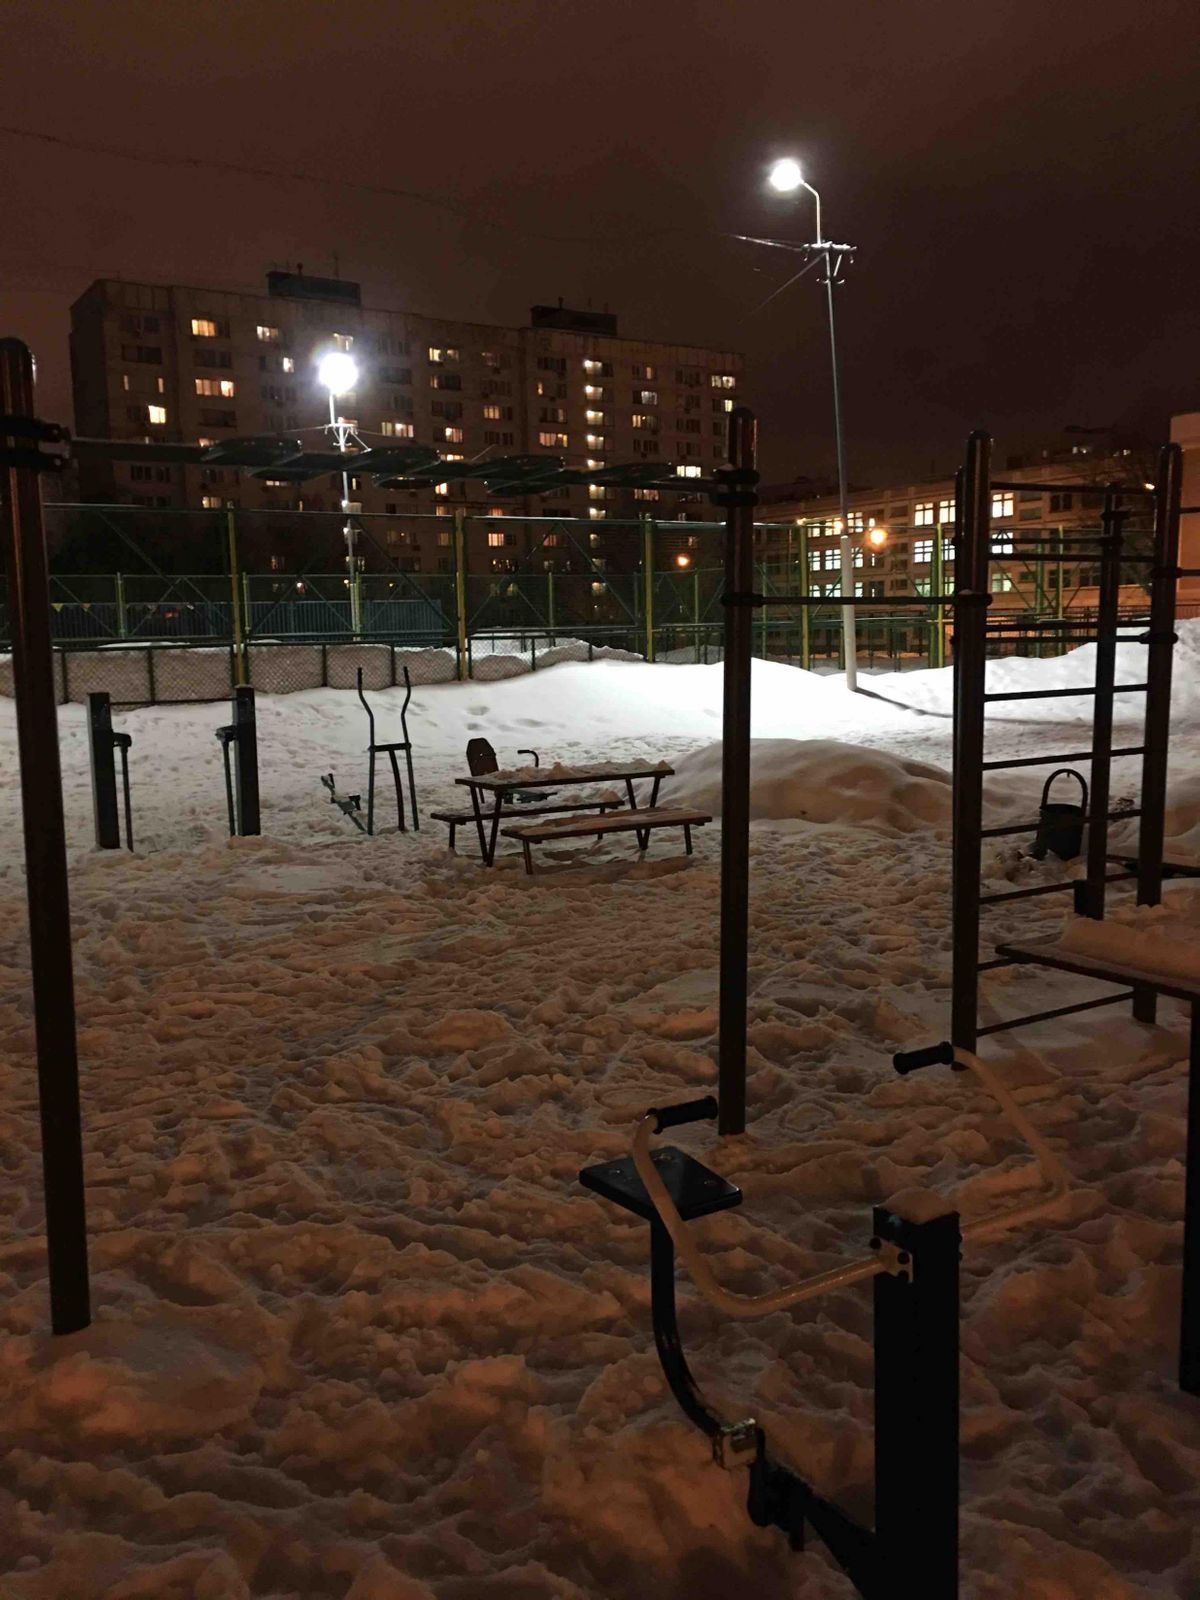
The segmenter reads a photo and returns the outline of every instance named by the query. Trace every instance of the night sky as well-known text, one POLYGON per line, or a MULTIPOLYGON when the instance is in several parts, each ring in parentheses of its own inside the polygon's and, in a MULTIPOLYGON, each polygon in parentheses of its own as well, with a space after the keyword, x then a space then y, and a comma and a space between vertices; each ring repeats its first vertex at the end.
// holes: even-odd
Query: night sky
POLYGON ((26 337, 40 358, 42 414, 69 417, 68 303, 100 274, 258 289, 268 267, 292 263, 361 280, 367 302, 468 319, 521 323, 535 301, 613 307, 624 333, 742 349, 749 358, 749 397, 761 413, 766 476, 823 475, 832 469, 826 334, 816 273, 755 311, 794 268, 783 253, 736 242, 734 233, 812 238, 812 203, 767 197, 762 180, 770 157, 794 153, 822 194, 828 234, 860 247, 838 300, 851 478, 863 483, 952 463, 969 428, 985 424, 1007 441, 1070 424, 1139 426, 1160 437, 1170 411, 1200 409, 1200 314, 1197 303, 1200 21, 1194 0, 964 4, 962 0, 455 0, 329 5, 326 0, 247 0, 240 5, 153 0, 6 0, 0 124, 181 163, 162 165, 0 135, 7 217, 0 233, 0 332, 26 337), (323 184, 218 173, 207 161, 299 172, 438 197, 444 204, 323 184))

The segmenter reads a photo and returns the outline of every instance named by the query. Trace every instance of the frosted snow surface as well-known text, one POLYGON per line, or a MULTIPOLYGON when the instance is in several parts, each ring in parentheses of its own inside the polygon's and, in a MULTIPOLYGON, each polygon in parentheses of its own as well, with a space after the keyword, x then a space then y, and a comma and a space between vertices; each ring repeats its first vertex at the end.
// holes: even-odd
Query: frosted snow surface
MULTIPOLYGON (((333 769, 343 792, 363 787, 365 719, 352 694, 329 691, 259 700, 265 838, 227 842, 217 740, 225 706, 116 712, 131 734, 138 855, 93 853, 82 710, 62 710, 96 1314, 92 1329, 57 1342, 46 1335, 45 1262, 12 704, 0 703, 0 1156, 0 1389, 8 1449, 0 1463, 0 1595, 25 1600, 723 1600, 745 1593, 840 1600, 852 1590, 816 1539, 802 1556, 745 1517, 745 1472, 721 1473, 665 1392, 650 1337, 646 1228, 578 1187, 579 1167, 627 1151, 639 1112, 710 1087, 715 1049, 719 823, 700 832, 690 863, 665 839, 640 861, 628 838, 547 848, 530 880, 514 850, 488 874, 426 814, 460 801, 466 739, 485 734, 504 765, 532 745, 546 762, 669 761, 677 770, 662 799, 716 804, 721 669, 606 661, 414 692, 410 714, 424 824, 419 834, 360 837, 328 802, 317 777, 333 769)), ((748 1135, 724 1142, 699 1126, 672 1135, 745 1188, 744 1207, 697 1223, 722 1283, 750 1294, 864 1252, 872 1205, 899 1193, 955 1197, 968 1217, 1026 1190, 1029 1157, 971 1082, 943 1070, 896 1078, 890 1051, 945 1036, 948 996, 947 675, 926 679, 927 710, 905 711, 784 666, 755 663, 748 1135)), ((1168 1001, 1154 1030, 1113 1009, 993 1040, 987 1051, 1079 1183, 1059 1222, 967 1251, 963 1278, 963 1594, 974 1600, 1126 1600, 1199 1594, 1200 1406, 1175 1389, 1187 1018, 1168 1001)), ((680 1318, 693 1369, 730 1416, 759 1416, 778 1451, 859 1516, 871 1515, 871 1292, 858 1288, 759 1322, 724 1324, 683 1284, 680 1318)), ((1180 650, 1170 833, 1183 849, 1200 827, 1195 650, 1180 650)), ((1005 970, 984 977, 984 1018, 1064 1003, 1095 991, 1065 975, 1005 970)), ((988 753, 1030 754, 1088 743, 1073 699, 1045 719, 1006 709, 988 753)), ((1003 840, 987 859, 989 879, 1021 886, 1078 872, 1003 840)), ((1065 909, 1054 897, 999 908, 994 936, 1049 936, 1065 909)), ((1040 786, 1036 773, 989 784, 989 817, 1030 820, 1040 786)), ((1195 940, 1200 896, 1181 881, 1155 923, 1195 940)), ((374 694, 380 739, 398 738, 399 694, 374 694)), ((1022 683, 1052 681, 1067 667, 1022 665, 1022 683)), ((919 674, 866 686, 904 699, 919 674)))

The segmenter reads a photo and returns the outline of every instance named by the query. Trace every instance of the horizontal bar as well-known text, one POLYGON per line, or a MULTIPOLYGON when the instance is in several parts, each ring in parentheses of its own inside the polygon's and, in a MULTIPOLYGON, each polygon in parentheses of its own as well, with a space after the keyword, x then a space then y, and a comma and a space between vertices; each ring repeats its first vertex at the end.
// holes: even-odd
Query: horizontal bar
POLYGON ((930 607, 941 604, 955 605, 965 597, 953 593, 924 596, 852 597, 839 594, 820 596, 792 596, 766 595, 758 598, 754 604, 769 605, 859 607, 930 607))
MULTIPOLYGON (((1097 751, 1087 751, 995 761, 986 761, 981 764, 982 770, 999 770, 1052 764, 1056 762, 1083 761, 1093 761, 1096 757, 1097 751)), ((1116 747, 1108 751, 1109 758, 1140 755, 1144 753, 1144 747, 1116 747)))
MULTIPOLYGON (((1099 692, 1095 687, 1045 690, 987 693, 983 697, 986 702, 1017 701, 1056 698, 1091 696, 1099 692)), ((1148 688, 1148 684, 1133 684, 1112 687, 1110 693, 1143 692, 1148 688)))
MULTIPOLYGON (((1041 825, 1039 821, 1025 824, 981 829, 980 838, 1001 837, 1036 832, 1041 825)), ((1112 811, 1105 814, 1107 821, 1120 821, 1141 817, 1141 809, 1132 810, 1112 811)), ((1094 820, 1091 816, 1079 819, 1081 825, 1090 824, 1094 820)))
MULTIPOLYGON (((1032 482, 1012 482, 993 479, 989 485, 994 490, 1038 492, 1056 494, 1063 493, 1091 494, 1103 499, 1108 486, 1075 482, 1052 484, 1032 482)), ((1153 492, 1124 484, 1114 484, 1112 488, 1115 495, 1133 494, 1148 498, 1153 492)))
MULTIPOLYGON (((1076 883, 1086 882, 1086 879, 1071 879, 1059 883, 1033 886, 1011 891, 980 895, 980 905, 988 905, 1038 897, 1073 889, 1076 883)), ((1102 880, 1105 884, 1135 880, 1137 873, 1127 872, 1108 875, 1102 880)))
POLYGON ((1010 966, 1017 964, 1014 957, 998 957, 988 961, 977 963, 977 971, 980 973, 1010 966))
POLYGON ((1114 995, 1068 1005, 1011 1019, 979 1028, 976 1033, 981 1037, 1027 1025, 1134 999, 1135 990, 1126 990, 1114 995))

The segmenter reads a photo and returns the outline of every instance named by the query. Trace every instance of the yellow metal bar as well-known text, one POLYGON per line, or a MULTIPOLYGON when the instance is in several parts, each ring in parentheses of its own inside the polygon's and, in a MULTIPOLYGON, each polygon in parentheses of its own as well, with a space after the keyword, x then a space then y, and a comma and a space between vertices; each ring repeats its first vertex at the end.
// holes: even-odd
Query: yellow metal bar
POLYGON ((226 507, 226 524, 229 568, 231 591, 231 623, 233 647, 234 686, 243 686, 247 683, 241 583, 239 579, 236 528, 236 511, 233 503, 226 507))
POLYGON ((457 676, 461 681, 469 677, 466 596, 466 575, 465 510, 459 506, 454 511, 455 601, 457 632, 457 676))

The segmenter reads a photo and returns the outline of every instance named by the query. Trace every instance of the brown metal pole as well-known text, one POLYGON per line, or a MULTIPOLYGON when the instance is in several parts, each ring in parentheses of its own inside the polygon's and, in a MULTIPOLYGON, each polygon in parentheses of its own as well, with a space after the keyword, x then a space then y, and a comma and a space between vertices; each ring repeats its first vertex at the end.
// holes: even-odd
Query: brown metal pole
POLYGON ((752 410, 739 406, 731 413, 729 431, 729 467, 722 475, 726 487, 721 497, 726 505, 724 627, 720 930, 719 1127, 720 1134, 744 1133, 746 1112, 746 1048, 747 1026, 751 672, 753 611, 753 518, 756 502, 756 421, 752 410))
MULTIPOLYGON (((34 465, 15 464, 11 458, 37 448, 33 441, 0 423, 0 455, 4 460, 0 526, 8 587, 24 830, 52 1328, 55 1334, 71 1333, 90 1324, 90 1308, 82 1140, 65 836, 52 651, 47 561, 38 471, 34 465)), ((27 347, 16 339, 0 339, 0 414, 15 420, 33 418, 33 359, 27 347)))

